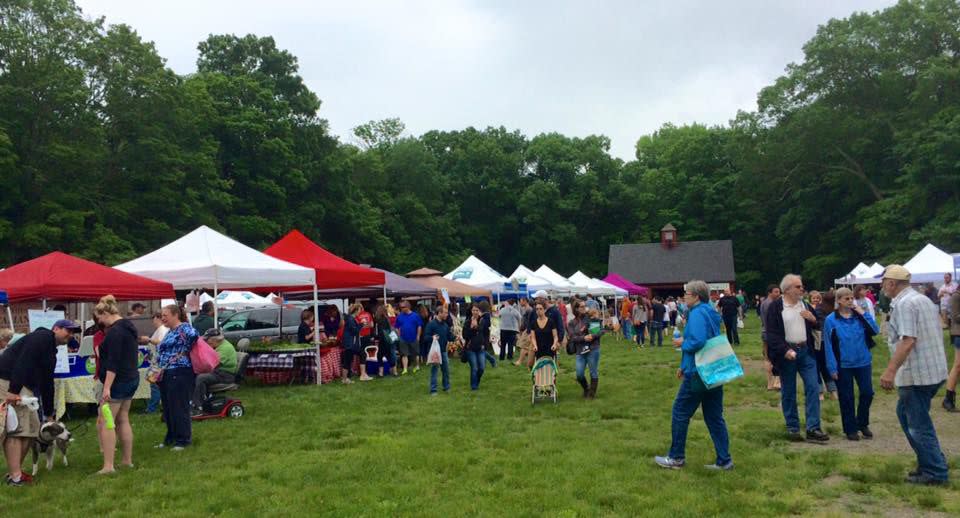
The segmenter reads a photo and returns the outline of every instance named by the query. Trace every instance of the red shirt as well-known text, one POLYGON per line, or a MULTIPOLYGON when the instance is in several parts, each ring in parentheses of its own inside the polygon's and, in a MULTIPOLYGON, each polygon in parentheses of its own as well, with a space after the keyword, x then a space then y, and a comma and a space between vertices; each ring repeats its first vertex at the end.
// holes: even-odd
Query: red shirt
POLYGON ((373 320, 372 316, 369 312, 365 311, 361 311, 357 317, 357 322, 361 325, 361 329, 359 335, 361 337, 366 337, 371 335, 373 328, 373 320))

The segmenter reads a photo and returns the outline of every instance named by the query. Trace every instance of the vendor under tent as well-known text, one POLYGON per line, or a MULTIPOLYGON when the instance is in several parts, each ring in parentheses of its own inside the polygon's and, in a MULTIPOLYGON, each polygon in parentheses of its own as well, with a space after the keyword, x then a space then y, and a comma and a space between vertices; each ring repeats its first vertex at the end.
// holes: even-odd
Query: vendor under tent
POLYGON ((439 293, 441 290, 445 290, 450 298, 480 297, 486 297, 492 301, 492 294, 491 290, 462 283, 444 278, 441 272, 427 268, 422 268, 406 274, 408 278, 411 278, 424 285, 431 287, 439 293))
POLYGON ((649 293, 649 289, 643 286, 637 285, 631 282, 617 274, 611 273, 606 276, 602 281, 627 291, 629 295, 636 295, 647 296, 649 293))
POLYGON ((949 273, 954 274, 954 265, 953 256, 928 243, 924 248, 903 265, 911 274, 911 283, 919 284, 922 283, 931 283, 942 284, 944 274, 949 273))
POLYGON ((555 290, 554 284, 538 275, 532 270, 521 264, 515 270, 509 277, 511 283, 514 281, 526 285, 527 290, 532 291, 536 291, 543 290, 548 291, 555 290))
POLYGON ((265 250, 265 254, 315 271, 317 286, 319 290, 342 288, 355 288, 365 286, 381 286, 386 282, 384 272, 355 264, 328 251, 309 239, 298 230, 292 230, 285 236, 265 250))
POLYGON ((552 287, 548 290, 563 295, 568 295, 572 293, 573 289, 573 283, 544 264, 543 263, 534 273, 538 276, 548 281, 552 287))
MULTIPOLYGON (((213 288, 215 299, 221 289, 247 289, 263 286, 282 288, 307 286, 316 291, 315 270, 272 257, 240 243, 206 226, 201 226, 183 237, 155 251, 115 267, 120 270, 171 283, 175 289, 182 290, 213 288)), ((214 305, 214 322, 218 322, 216 305, 214 305)))
POLYGON ((444 278, 477 287, 488 289, 494 293, 499 292, 504 284, 511 281, 476 257, 471 255, 460 265, 452 271, 445 275, 444 278))

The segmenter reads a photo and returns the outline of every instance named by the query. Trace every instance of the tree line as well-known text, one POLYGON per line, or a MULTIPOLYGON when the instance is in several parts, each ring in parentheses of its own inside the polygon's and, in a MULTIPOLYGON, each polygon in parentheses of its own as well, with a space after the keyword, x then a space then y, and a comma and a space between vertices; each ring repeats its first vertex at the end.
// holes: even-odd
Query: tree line
POLYGON ((152 251, 204 223, 261 250, 294 227, 341 256, 402 273, 423 266, 447 271, 472 252, 506 274, 521 263, 534 267, 544 262, 563 273, 605 274, 609 244, 657 241, 659 228, 671 221, 684 239, 733 239, 738 283, 753 292, 791 270, 822 286, 860 261, 903 261, 929 240, 947 251, 960 251, 960 7, 952 0, 903 1, 886 10, 827 21, 803 47, 804 61, 787 65, 784 75, 758 93, 758 110, 733 114, 730 123, 717 126, 664 124, 657 132, 637 138, 635 161, 611 157, 609 139, 601 134, 580 138, 550 132, 530 137, 502 126, 408 135, 399 119, 372 121, 357 127, 348 143, 331 134, 320 114, 321 98, 303 83, 295 56, 277 47, 272 37, 212 35, 198 44, 197 72, 185 76, 172 72, 154 46, 129 27, 86 18, 72 0, 7 0, 0 13, 0 263, 7 265, 58 249, 110 265, 152 251))

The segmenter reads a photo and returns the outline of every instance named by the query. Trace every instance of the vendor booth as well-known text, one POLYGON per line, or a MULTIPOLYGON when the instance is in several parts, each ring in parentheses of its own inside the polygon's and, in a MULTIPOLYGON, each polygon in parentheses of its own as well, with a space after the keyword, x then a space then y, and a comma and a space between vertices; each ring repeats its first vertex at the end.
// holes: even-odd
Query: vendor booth
POLYGON ((521 264, 514 271, 509 277, 510 283, 515 282, 525 285, 527 291, 535 292, 540 290, 553 291, 555 287, 554 284, 538 275, 532 270, 521 264))
POLYGON ((460 265, 452 271, 445 275, 444 278, 477 287, 488 289, 495 293, 501 290, 504 284, 511 281, 502 275, 475 256, 471 255, 460 265))
POLYGON ((943 282, 943 276, 947 273, 954 274, 954 263, 953 256, 943 251, 937 247, 929 243, 908 261, 903 265, 911 274, 911 283, 917 284, 928 283, 933 283, 940 286, 943 282))
POLYGON ((650 290, 646 287, 637 285, 631 282, 617 274, 612 273, 603 278, 603 282, 607 283, 627 291, 629 295, 636 295, 647 296, 650 290))
POLYGON ((548 281, 553 287, 549 290, 560 295, 567 296, 571 295, 573 292, 573 283, 563 276, 551 269, 547 265, 543 264, 535 272, 536 275, 548 281))
MULTIPOLYGON (((173 287, 169 282, 159 281, 128 273, 59 252, 54 252, 44 256, 12 266, 0 272, 0 288, 7 291, 10 302, 32 303, 42 302, 42 309, 30 311, 29 331, 66 316, 62 312, 46 311, 47 302, 96 302, 104 295, 111 294, 119 301, 140 300, 155 300, 174 297, 173 287)), ((59 346, 55 371, 55 405, 57 419, 64 414, 67 403, 97 403, 94 392, 94 360, 92 346, 85 348, 83 343, 77 352, 68 352, 67 346, 59 346)), ((147 349, 141 348, 139 360, 141 382, 133 398, 146 399, 150 396, 149 383, 145 382, 147 349)), ((83 304, 79 320, 83 321, 83 304)))
POLYGON ((491 300, 492 292, 488 289, 474 286, 444 278, 442 272, 426 268, 422 268, 408 273, 407 277, 415 280, 419 283, 433 288, 439 294, 445 290, 449 297, 453 298, 480 297, 485 297, 491 300))
MULTIPOLYGON (((201 226, 192 232, 155 251, 116 267, 121 270, 169 282, 178 290, 212 288, 214 300, 218 298, 220 290, 227 289, 310 289, 316 294, 316 270, 267 255, 236 241, 205 226, 201 226)), ((310 350, 316 359, 317 371, 319 358, 314 351, 319 350, 319 341, 310 350)), ((217 321, 217 307, 215 303, 215 321, 217 321)))

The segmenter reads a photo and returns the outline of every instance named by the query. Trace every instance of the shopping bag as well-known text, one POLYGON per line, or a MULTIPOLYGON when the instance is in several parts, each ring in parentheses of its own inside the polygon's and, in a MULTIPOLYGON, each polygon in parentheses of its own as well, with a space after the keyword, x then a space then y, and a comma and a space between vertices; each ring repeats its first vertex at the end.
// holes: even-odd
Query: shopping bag
POLYGON ((15 432, 19 427, 18 417, 12 404, 4 403, 3 406, 5 421, 3 429, 4 434, 15 432))
POLYGON ((204 338, 200 337, 191 349, 189 356, 195 374, 206 374, 214 371, 219 364, 219 356, 215 350, 208 344, 204 338))
POLYGON ((743 329, 744 327, 744 323, 742 319, 740 318, 738 318, 737 323, 737 328, 739 329, 743 329))
POLYGON ((712 389, 744 376, 743 370, 727 338, 722 334, 709 339, 704 346, 695 355, 695 362, 698 374, 708 389, 712 389))
POLYGON ((434 338, 431 346, 428 353, 427 358, 427 364, 434 365, 438 365, 442 364, 442 357, 439 342, 437 338, 434 338))

